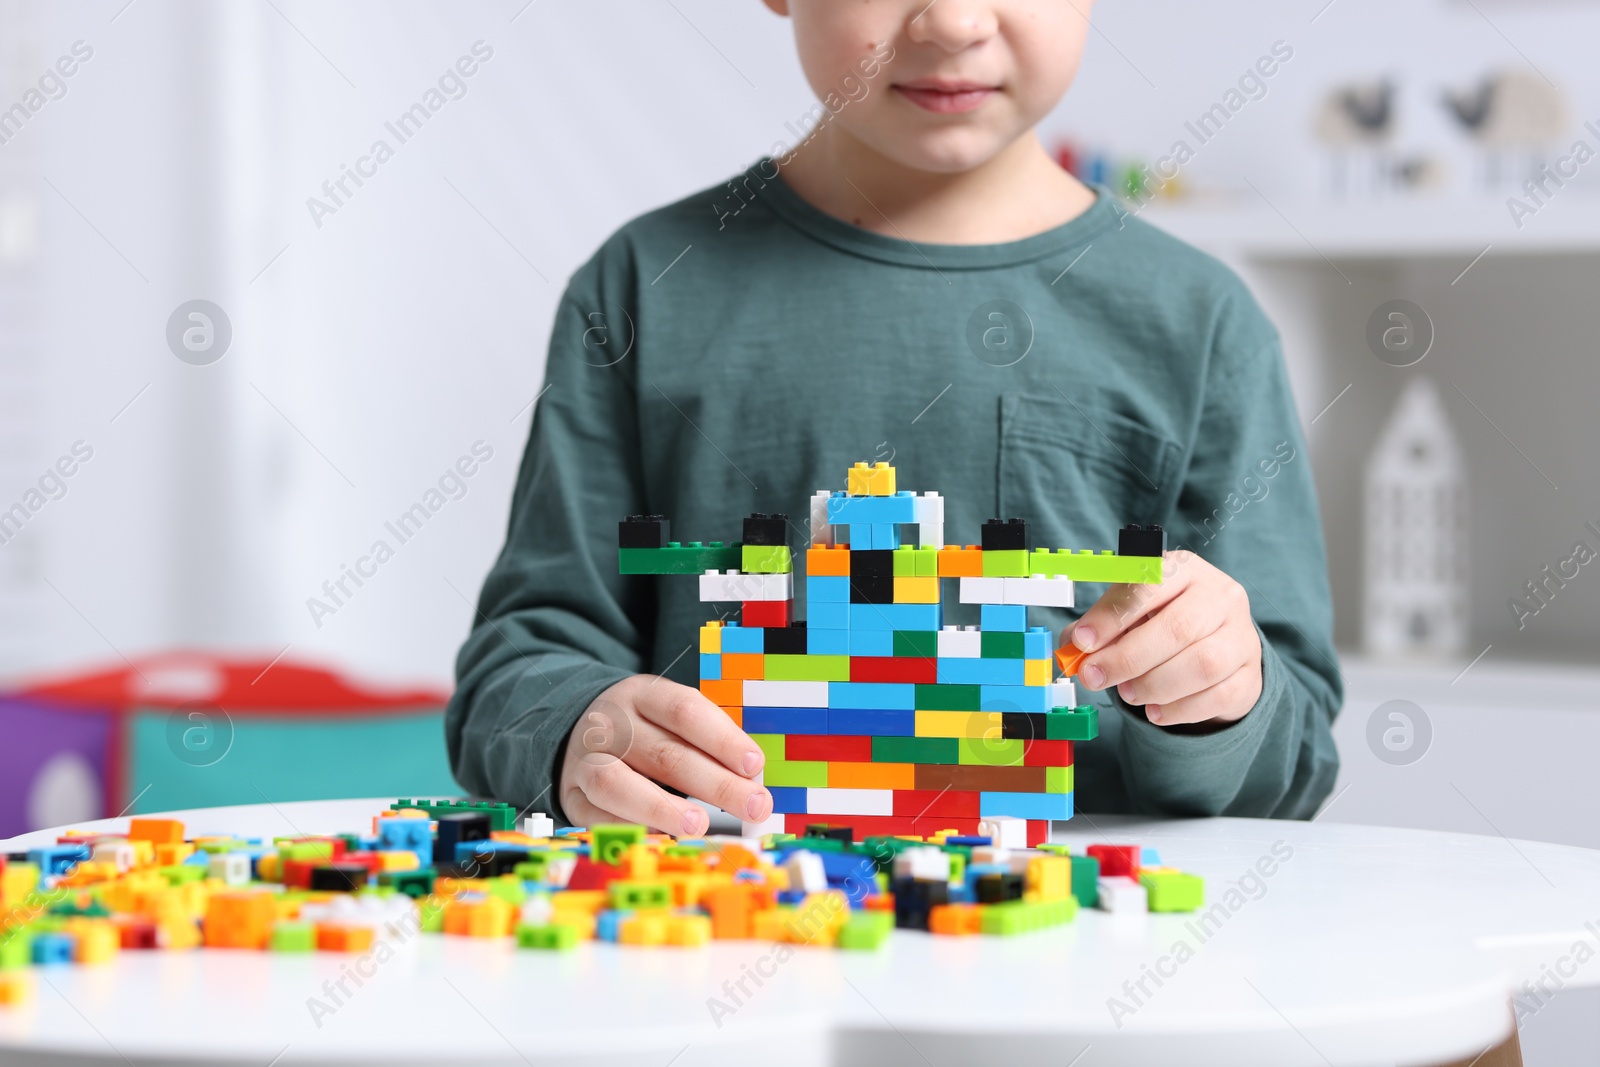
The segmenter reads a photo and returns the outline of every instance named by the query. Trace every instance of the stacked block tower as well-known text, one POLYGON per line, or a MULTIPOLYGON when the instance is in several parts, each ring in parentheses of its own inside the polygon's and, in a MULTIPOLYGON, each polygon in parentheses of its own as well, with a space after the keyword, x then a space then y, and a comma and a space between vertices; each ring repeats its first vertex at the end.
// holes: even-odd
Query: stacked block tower
POLYGON ((819 491, 812 497, 805 574, 808 620, 793 619, 795 569, 786 514, 754 514, 745 519, 741 543, 671 541, 664 516, 630 516, 619 525, 620 569, 625 574, 697 575, 702 602, 739 604, 738 621, 710 621, 700 632, 700 690, 739 724, 766 753, 763 781, 774 797, 774 817, 745 831, 802 833, 817 822, 858 835, 981 835, 1011 847, 1035 844, 1047 838, 1049 822, 1073 816, 1074 745, 1097 737, 1097 709, 1077 704, 1072 680, 1082 655, 1066 640, 1055 650, 1049 629, 1028 625, 1029 606, 1072 608, 1075 582, 1160 583, 1166 536, 1159 526, 1123 528, 1117 552, 1030 549, 1027 523, 1017 518, 984 522, 980 544, 945 545, 943 497, 897 491, 894 467, 857 463, 848 473, 846 492, 819 491), (980 626, 944 626, 941 596, 943 580, 956 580, 960 603, 980 605, 980 626))

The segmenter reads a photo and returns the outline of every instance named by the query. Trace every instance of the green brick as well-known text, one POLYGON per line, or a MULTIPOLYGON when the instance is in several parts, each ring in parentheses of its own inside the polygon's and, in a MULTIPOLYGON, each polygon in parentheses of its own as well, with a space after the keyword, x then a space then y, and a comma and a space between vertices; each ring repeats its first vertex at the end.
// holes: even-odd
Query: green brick
POLYGON ((288 844, 279 850, 283 859, 298 861, 331 861, 333 854, 333 843, 329 841, 313 841, 288 844))
POLYGON ((651 881, 617 880, 608 885, 610 906, 615 909, 631 910, 669 908, 672 903, 672 888, 665 882, 651 881))
POLYGON ((959 764, 977 766, 1023 766, 1025 741, 1020 738, 1010 739, 988 738, 955 738, 959 746, 959 764))
POLYGON ((1061 900, 1035 902, 1021 901, 1010 901, 985 907, 980 915, 981 932, 986 935, 1013 936, 1067 923, 1073 919, 1078 909, 1078 902, 1070 896, 1061 900))
POLYGON ((560 923, 542 924, 520 923, 516 929, 516 939, 519 947, 529 949, 563 951, 575 948, 578 942, 578 932, 575 927, 560 923))
POLYGON ((1070 856, 1071 864, 1071 892, 1082 907, 1096 907, 1098 903, 1098 883, 1100 871, 1100 864, 1097 858, 1090 856, 1070 856))
MULTIPOLYGON (((425 811, 431 819, 437 819, 443 814, 482 814, 489 818, 491 831, 510 831, 516 829, 517 810, 509 804, 487 801, 442 800, 437 801, 402 799, 390 805, 391 811, 409 808, 425 811)), ((645 551, 665 551, 661 550, 640 550, 645 551)))
POLYGON ((171 886, 179 886, 189 883, 205 880, 208 876, 208 869, 204 866, 189 864, 180 864, 159 868, 157 873, 161 874, 171 886))
POLYGON ((903 546, 892 553, 893 568, 892 573, 894 577, 911 577, 916 575, 914 549, 908 546, 903 546))
POLYGON ((1139 880, 1147 892, 1149 912, 1191 912, 1199 909, 1203 903, 1203 880, 1198 876, 1182 872, 1164 871, 1141 872, 1139 880))
POLYGON ((937 631, 893 631, 893 655, 899 657, 916 657, 933 658, 937 657, 937 631))
POLYGON ((1025 633, 986 631, 981 634, 981 656, 986 658, 1024 659, 1025 633))
POLYGON ((840 928, 835 941, 837 948, 852 950, 874 950, 879 948, 890 935, 893 929, 894 914, 890 911, 874 911, 860 910, 852 912, 851 916, 840 928))
POLYGON ((597 862, 619 865, 630 847, 644 842, 647 828, 637 824, 599 824, 589 827, 591 834, 591 857, 597 862))
POLYGON ((999 550, 982 552, 983 577, 1029 577, 1029 553, 1025 550, 999 550))
POLYGON ((873 737, 872 742, 872 762, 954 765, 958 763, 960 750, 959 739, 953 738, 873 737))
POLYGON ((820 761, 778 761, 766 763, 763 780, 766 786, 821 788, 827 787, 827 763, 820 761))
POLYGON ((791 550, 787 545, 773 546, 763 546, 743 545, 739 569, 748 574, 790 573, 794 570, 791 550))
POLYGON ((786 735, 778 734, 750 734, 749 736, 757 745, 765 755, 767 765, 786 760, 786 735))
POLYGON ((1085 705, 1069 709, 1053 709, 1045 718, 1046 740, 1061 740, 1084 741, 1092 740, 1098 736, 1098 711, 1094 705, 1085 705))
POLYGON ((430 866, 411 870, 395 871, 379 871, 378 876, 379 887, 387 887, 414 899, 419 899, 431 893, 435 877, 435 869, 430 866))
POLYGON ((277 952, 311 952, 316 950, 316 932, 313 924, 306 922, 279 920, 273 924, 270 935, 269 950, 277 952))
POLYGON ((938 550, 933 548, 919 548, 913 550, 914 564, 915 569, 914 576, 923 577, 938 577, 938 550))
POLYGON ((915 701, 916 710, 931 711, 981 711, 981 687, 977 685, 931 684, 916 684, 915 701))
POLYGON ((8 931, 4 937, 0 937, 0 970, 20 969, 30 967, 33 936, 28 929, 17 928, 8 931))
POLYGON ((1071 765, 1064 767, 1045 767, 1045 774, 1046 782, 1045 793, 1072 793, 1074 789, 1074 769, 1071 765))
POLYGON ((419 925, 419 931, 425 933, 442 933, 444 928, 444 899, 432 896, 419 901, 418 911, 419 925))
POLYGON ((764 679, 771 681, 848 681, 850 676, 849 657, 845 655, 769 654, 763 658, 764 679))
POLYGON ((1119 556, 1109 550, 1102 552, 1040 549, 1030 553, 1025 573, 1067 577, 1076 582, 1107 583, 1158 584, 1162 577, 1162 561, 1160 557, 1119 556))
POLYGON ((483 887, 487 895, 497 897, 518 908, 527 900, 528 893, 523 881, 513 873, 512 875, 486 879, 483 887))
POLYGON ((669 542, 668 546, 652 548, 619 548, 619 573, 626 575, 641 574, 678 574, 699 575, 708 570, 741 570, 742 544, 725 545, 719 541, 706 542, 669 542))

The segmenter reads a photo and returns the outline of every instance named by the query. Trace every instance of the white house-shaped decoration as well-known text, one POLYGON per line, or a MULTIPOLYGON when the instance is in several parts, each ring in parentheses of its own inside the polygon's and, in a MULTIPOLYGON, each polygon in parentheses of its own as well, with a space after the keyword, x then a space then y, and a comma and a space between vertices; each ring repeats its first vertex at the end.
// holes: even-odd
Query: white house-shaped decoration
POLYGON ((1427 378, 1414 377, 1405 388, 1367 463, 1364 640, 1368 653, 1383 657, 1458 656, 1467 650, 1469 638, 1467 496, 1463 451, 1450 427, 1438 388, 1427 378))

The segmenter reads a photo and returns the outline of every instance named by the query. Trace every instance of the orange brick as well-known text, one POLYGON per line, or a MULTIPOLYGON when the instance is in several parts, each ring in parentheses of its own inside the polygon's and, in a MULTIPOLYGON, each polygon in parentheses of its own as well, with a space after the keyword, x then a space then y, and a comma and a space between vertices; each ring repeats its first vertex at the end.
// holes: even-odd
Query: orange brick
POLYGON ((976 545, 970 545, 963 547, 948 547, 938 550, 938 576, 942 578, 955 577, 982 577, 982 549, 976 545))
POLYGON ((444 916, 444 933, 479 938, 496 938, 511 933, 517 917, 516 910, 504 899, 492 895, 476 900, 455 900, 446 905, 444 916))
POLYGON ((0 1005, 18 1005, 33 999, 35 992, 35 981, 33 972, 29 970, 9 970, 0 973, 0 1005))
POLYGON ((1063 673, 1063 677, 1068 678, 1075 676, 1083 661, 1089 654, 1079 649, 1068 640, 1055 651, 1055 658, 1063 673))
POLYGON ((911 764, 842 762, 829 762, 827 783, 830 788, 887 789, 915 789, 915 767, 911 764))
POLYGON ((764 653, 722 653, 722 672, 724 680, 762 680, 764 676, 764 653))
POLYGON ((849 550, 847 546, 817 546, 807 550, 807 575, 812 576, 849 576, 849 550))
POLYGON ((726 712, 735 725, 743 729, 743 707, 724 707, 722 710, 726 712))
POLYGON ((140 818, 135 817, 130 820, 130 826, 127 836, 129 840, 145 840, 157 845, 164 844, 178 844, 183 842, 185 828, 183 821, 168 819, 140 818))
POLYGON ((725 708, 743 707, 743 695, 742 680, 725 677, 719 680, 701 680, 699 686, 701 693, 714 703, 725 708))
POLYGON ((204 930, 205 945, 209 948, 231 948, 262 949, 268 944, 271 925, 276 917, 274 894, 263 892, 218 892, 210 895, 205 911, 204 930))
POLYGON ((946 935, 973 935, 981 933, 981 915, 980 906, 971 904, 948 904, 934 906, 929 913, 929 928, 932 933, 946 935))
POLYGON ((357 953, 370 951, 374 941, 374 932, 370 927, 356 926, 348 926, 330 923, 321 923, 315 928, 318 951, 353 952, 357 953))
POLYGON ((665 941, 668 945, 694 947, 703 946, 710 940, 712 928, 710 919, 702 915, 673 915, 666 920, 665 941))

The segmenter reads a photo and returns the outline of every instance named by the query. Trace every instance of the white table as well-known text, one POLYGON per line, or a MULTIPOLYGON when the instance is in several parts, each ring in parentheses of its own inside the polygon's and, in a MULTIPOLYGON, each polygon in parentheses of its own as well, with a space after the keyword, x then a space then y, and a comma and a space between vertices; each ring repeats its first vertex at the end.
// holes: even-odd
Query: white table
MULTIPOLYGON (((1109 1065, 1174 1063, 1188 1066, 1426 1064, 1471 1057, 1510 1033, 1509 994, 1547 968, 1563 971, 1566 988, 1600 983, 1600 960, 1571 967, 1576 944, 1600 951, 1600 852, 1524 841, 1360 826, 1229 819, 1175 821, 1078 817, 1057 837, 1077 847, 1108 838, 1156 846, 1167 863, 1205 876, 1209 908, 1278 844, 1276 867, 1201 940, 1194 916, 1112 916, 1084 909, 1070 926, 1020 938, 946 938, 901 931, 877 954, 801 948, 779 964, 769 943, 719 941, 706 950, 646 949, 588 943, 565 955, 518 950, 509 945, 422 934, 379 963, 336 1005, 324 986, 353 972, 357 957, 236 952, 128 952, 110 966, 49 968, 33 1005, 0 1012, 0 1064, 207 1063, 266 1067, 270 1064, 622 1064, 658 1067, 721 1064, 1109 1065), (753 970, 771 974, 736 1002, 727 985, 753 970), (737 1009, 716 1024, 707 1003, 712 996, 737 1009), (1148 967, 1168 974, 1134 1000, 1148 967), (1134 1011, 1116 1020, 1107 1001, 1115 996, 1134 1011), (337 1009, 313 1020, 310 997, 337 1009), (1194 951, 1180 963, 1171 954, 1181 941, 1194 951)), ((256 835, 360 830, 385 800, 258 805, 175 813, 194 832, 223 831, 256 835)), ((52 831, 0 844, 7 851, 53 837, 52 831)), ((84 824, 118 830, 121 821, 84 824)))

